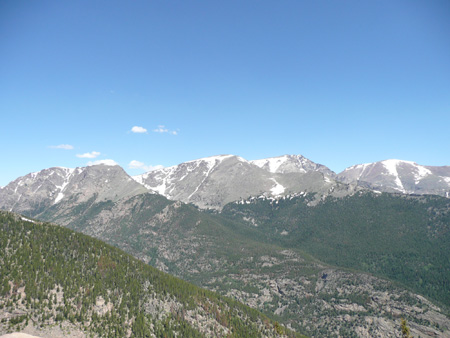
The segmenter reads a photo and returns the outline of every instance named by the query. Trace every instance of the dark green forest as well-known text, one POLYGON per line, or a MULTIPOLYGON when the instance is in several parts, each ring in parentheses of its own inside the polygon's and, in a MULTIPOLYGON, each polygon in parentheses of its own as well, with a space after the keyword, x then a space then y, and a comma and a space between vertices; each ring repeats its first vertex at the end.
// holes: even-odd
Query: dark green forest
POLYGON ((364 192, 356 195, 339 198, 329 197, 318 203, 311 204, 314 199, 313 194, 274 201, 255 198, 250 204, 231 203, 224 208, 222 215, 242 222, 243 217, 254 218, 260 226, 256 227, 247 223, 246 227, 259 233, 255 236, 261 240, 287 247, 300 249, 328 264, 360 270, 393 280, 448 307, 450 300, 450 200, 437 196, 408 196, 383 193, 364 192))

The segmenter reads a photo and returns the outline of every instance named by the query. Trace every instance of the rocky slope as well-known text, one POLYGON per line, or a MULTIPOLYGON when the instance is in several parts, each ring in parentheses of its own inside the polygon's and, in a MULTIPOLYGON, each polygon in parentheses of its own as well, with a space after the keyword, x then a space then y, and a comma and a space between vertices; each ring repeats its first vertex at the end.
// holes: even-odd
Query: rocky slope
POLYGON ((386 160, 384 161, 356 165, 346 169, 337 175, 337 178, 346 183, 356 183, 362 186, 381 191, 392 192, 396 192, 408 194, 432 194, 450 197, 450 166, 444 166, 440 167, 432 166, 424 166, 410 161, 394 160, 386 160))

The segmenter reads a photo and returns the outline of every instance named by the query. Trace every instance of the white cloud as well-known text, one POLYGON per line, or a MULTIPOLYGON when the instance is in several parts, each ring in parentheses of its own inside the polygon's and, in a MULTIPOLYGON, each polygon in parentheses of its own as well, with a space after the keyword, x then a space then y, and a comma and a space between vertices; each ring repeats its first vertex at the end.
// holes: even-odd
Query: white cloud
POLYGON ((71 145, 67 144, 60 144, 62 145, 50 146, 48 147, 54 149, 58 149, 71 150, 75 148, 71 145))
POLYGON ((159 125, 158 128, 154 129, 153 128, 153 132, 160 133, 168 133, 173 135, 177 135, 178 134, 177 131, 170 130, 163 125, 159 125))
POLYGON ((104 160, 90 161, 86 164, 89 166, 102 164, 105 165, 113 166, 118 165, 118 163, 111 159, 106 159, 104 160))
POLYGON ((147 129, 144 128, 139 126, 133 126, 131 130, 134 133, 147 133, 147 129))
POLYGON ((141 162, 136 160, 132 160, 128 165, 130 169, 139 169, 149 172, 147 171, 151 171, 163 168, 163 166, 161 165, 151 166, 153 165, 145 165, 145 164, 141 162))
POLYGON ((94 158, 98 157, 101 153, 99 152, 93 151, 89 153, 79 154, 75 155, 80 158, 94 158))
POLYGON ((160 133, 165 133, 169 131, 170 130, 166 129, 164 125, 159 125, 158 128, 157 128, 152 131, 160 133))

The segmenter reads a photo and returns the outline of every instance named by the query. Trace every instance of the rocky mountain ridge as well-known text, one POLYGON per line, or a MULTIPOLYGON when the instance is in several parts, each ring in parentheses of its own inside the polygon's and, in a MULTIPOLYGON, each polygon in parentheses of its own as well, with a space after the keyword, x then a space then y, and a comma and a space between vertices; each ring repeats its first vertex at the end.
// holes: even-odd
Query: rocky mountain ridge
POLYGON ((97 165, 75 168, 54 167, 20 177, 0 189, 0 209, 25 213, 38 209, 44 210, 66 199, 72 199, 73 204, 90 200, 116 200, 149 191, 160 194, 169 199, 194 204, 200 208, 220 210, 228 203, 249 198, 262 196, 276 199, 285 196, 302 193, 317 193, 318 200, 329 195, 339 197, 350 195, 362 189, 408 194, 434 194, 450 198, 450 166, 436 167, 419 165, 410 161, 390 160, 352 166, 337 174, 325 166, 311 161, 301 155, 285 155, 277 157, 250 161, 234 155, 218 155, 186 162, 175 166, 154 170, 143 174, 131 177, 118 165, 97 165))
POLYGON ((240 157, 232 155, 219 155, 190 161, 174 166, 151 171, 141 175, 133 176, 136 181, 142 184, 151 191, 158 193, 172 200, 177 200, 187 203, 192 203, 203 209, 215 209, 219 210, 226 204, 233 201, 254 196, 268 196, 276 198, 289 194, 303 192, 317 192, 321 196, 329 194, 346 194, 350 189, 335 181, 335 173, 323 165, 317 164, 300 155, 287 155, 279 157, 253 161, 248 161, 240 157))
POLYGON ((26 214, 35 214, 37 210, 45 210, 61 202, 70 200, 72 205, 88 202, 89 200, 94 201, 118 200, 122 198, 128 197, 147 192, 145 188, 130 178, 120 166, 100 164, 86 167, 71 168, 55 167, 28 174, 15 180, 4 187, 0 189, 0 209, 26 214))
POLYGON ((338 179, 346 183, 355 183, 361 186, 375 190, 407 194, 433 194, 446 197, 450 197, 450 166, 425 166, 409 161, 391 159, 383 161, 371 163, 361 164, 349 167, 337 175, 338 179))

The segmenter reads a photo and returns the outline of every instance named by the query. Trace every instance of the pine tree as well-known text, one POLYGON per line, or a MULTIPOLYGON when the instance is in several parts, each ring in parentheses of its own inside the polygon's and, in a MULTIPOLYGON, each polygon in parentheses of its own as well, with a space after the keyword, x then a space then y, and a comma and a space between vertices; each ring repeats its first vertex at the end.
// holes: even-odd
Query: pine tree
POLYGON ((410 330, 405 319, 403 318, 402 317, 401 324, 402 338, 412 338, 411 333, 410 335, 410 330))

